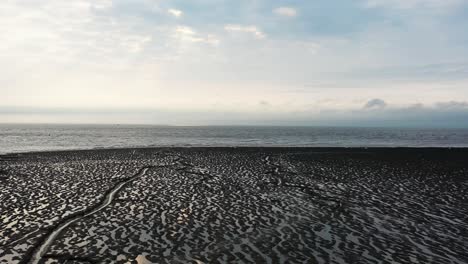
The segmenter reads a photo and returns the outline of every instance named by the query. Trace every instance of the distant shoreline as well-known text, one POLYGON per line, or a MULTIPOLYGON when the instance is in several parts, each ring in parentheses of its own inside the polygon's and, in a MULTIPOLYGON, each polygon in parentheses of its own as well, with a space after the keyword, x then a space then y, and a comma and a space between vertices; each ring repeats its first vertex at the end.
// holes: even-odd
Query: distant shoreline
POLYGON ((156 147, 152 146, 150 147, 119 147, 79 149, 45 150, 34 151, 16 152, 0 153, 0 161, 2 161, 2 157, 29 155, 34 155, 38 154, 41 155, 65 153, 68 154, 87 152, 105 152, 118 151, 147 150, 182 150, 186 149, 199 150, 231 150, 229 149, 260 151, 258 150, 276 151, 274 150, 284 151, 291 150, 316 151, 320 153, 332 152, 337 153, 351 153, 359 151, 390 152, 426 152, 443 151, 441 152, 452 151, 459 152, 468 151, 468 147, 314 147, 306 146, 302 147, 298 146, 166 146, 156 147))
POLYGON ((452 129, 417 129, 355 128, 311 127, 168 127, 112 127, 98 126, 82 127, 78 126, 28 127, 6 127, 0 126, 0 153, 14 153, 105 149, 152 148, 170 147, 181 148, 213 147, 218 148, 244 147, 287 148, 293 147, 298 148, 442 148, 468 148, 468 130, 452 129))

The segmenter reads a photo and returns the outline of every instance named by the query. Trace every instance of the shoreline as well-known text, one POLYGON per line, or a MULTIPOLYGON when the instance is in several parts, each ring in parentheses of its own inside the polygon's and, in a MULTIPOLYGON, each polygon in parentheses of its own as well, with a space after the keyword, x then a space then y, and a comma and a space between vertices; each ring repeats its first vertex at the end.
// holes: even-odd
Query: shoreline
POLYGON ((349 147, 337 146, 274 146, 151 146, 147 147, 140 146, 136 147, 114 147, 94 148, 72 149, 41 150, 10 152, 0 153, 0 161, 2 156, 26 155, 43 154, 64 153, 98 151, 120 151, 143 150, 155 150, 168 149, 173 150, 182 149, 235 149, 274 150, 276 149, 281 150, 295 149, 308 150, 328 150, 332 151, 341 150, 375 150, 379 151, 386 150, 422 150, 426 151, 433 150, 452 150, 459 151, 468 150, 468 147, 464 146, 460 147, 439 147, 425 146, 417 147, 411 146, 407 147, 397 146, 394 147, 390 146, 353 146, 349 147))

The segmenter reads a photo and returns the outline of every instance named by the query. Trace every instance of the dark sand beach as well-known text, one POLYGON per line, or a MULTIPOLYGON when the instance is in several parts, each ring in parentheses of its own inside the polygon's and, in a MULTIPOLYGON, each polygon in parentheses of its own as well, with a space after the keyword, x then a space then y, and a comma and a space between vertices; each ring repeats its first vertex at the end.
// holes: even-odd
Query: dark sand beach
POLYGON ((338 148, 150 148, 51 152, 0 155, 0 263, 468 263, 468 149, 338 148))

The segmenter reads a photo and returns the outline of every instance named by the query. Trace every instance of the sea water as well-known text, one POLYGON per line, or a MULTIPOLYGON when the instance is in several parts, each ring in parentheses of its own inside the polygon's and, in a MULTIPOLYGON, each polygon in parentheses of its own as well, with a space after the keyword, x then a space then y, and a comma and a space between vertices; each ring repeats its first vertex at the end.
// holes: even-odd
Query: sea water
POLYGON ((152 126, 130 125, 71 125, 17 124, 0 124, 0 153, 27 152, 34 151, 106 148, 141 147, 176 146, 260 146, 272 147, 276 146, 305 147, 468 147, 468 129, 416 128, 367 128, 345 127, 281 127, 249 126, 152 126))

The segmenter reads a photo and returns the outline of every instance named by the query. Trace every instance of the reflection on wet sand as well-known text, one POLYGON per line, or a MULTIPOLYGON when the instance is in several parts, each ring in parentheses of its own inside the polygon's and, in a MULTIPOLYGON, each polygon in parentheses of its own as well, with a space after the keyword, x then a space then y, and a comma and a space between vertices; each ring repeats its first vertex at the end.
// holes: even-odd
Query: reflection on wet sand
POLYGON ((135 260, 138 264, 152 264, 152 262, 147 259, 146 259, 145 255, 138 255, 135 260))
MULTIPOLYGON (((123 186, 109 205, 72 223, 61 231, 41 259, 48 263, 296 263, 466 263, 468 259, 465 247, 468 240, 467 209, 468 166, 466 150, 298 149, 248 149, 212 148, 173 149, 172 148, 83 152, 74 152, 69 155, 43 154, 5 163, 0 169, 23 172, 34 169, 33 177, 18 173, 11 176, 30 180, 38 189, 28 189, 32 195, 42 194, 44 203, 32 204, 32 216, 24 214, 9 200, 2 205, 9 213, 2 215, 0 233, 9 235, 2 242, 10 242, 7 247, 0 247, 0 259, 15 263, 26 260, 32 255, 28 250, 37 246, 48 230, 30 234, 36 225, 53 226, 64 222, 64 208, 86 208, 99 202, 91 194, 102 195, 117 185, 118 181, 134 174, 143 167, 150 167, 145 174, 123 186), (46 193, 36 181, 51 182, 63 182, 64 186, 76 186, 75 195, 69 190, 58 189, 61 197, 74 197, 53 202, 54 190, 46 193), (106 179, 106 169, 115 173, 110 179, 106 179), (49 173, 53 167, 62 173, 49 173), (121 165, 116 173, 115 164, 121 165), (82 196, 81 204, 76 200, 82 196)), ((0 193, 4 199, 11 182, 1 183, 6 189, 0 193)))

